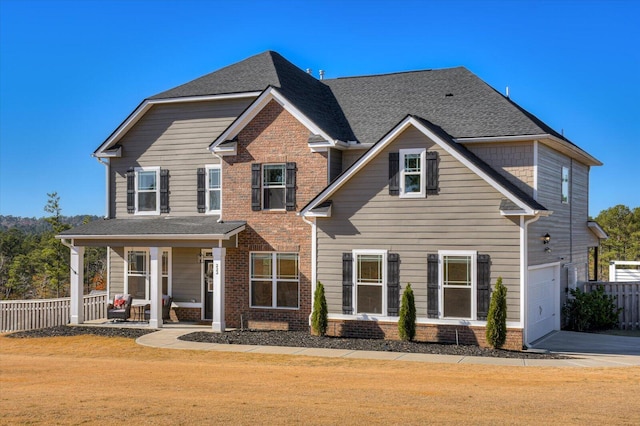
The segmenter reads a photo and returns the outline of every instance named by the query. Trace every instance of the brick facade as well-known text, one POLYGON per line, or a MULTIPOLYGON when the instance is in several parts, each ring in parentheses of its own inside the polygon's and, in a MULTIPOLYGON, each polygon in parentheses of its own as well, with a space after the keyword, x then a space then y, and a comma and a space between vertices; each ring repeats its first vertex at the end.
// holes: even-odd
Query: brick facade
MULTIPOLYGON (((468 326, 433 324, 417 324, 415 340, 423 342, 431 342, 455 344, 457 330, 457 343, 468 345, 477 345, 481 347, 489 347, 485 339, 486 327, 482 326, 468 326)), ((327 330, 327 336, 344 337, 369 338, 379 339, 399 340, 398 324, 394 322, 361 321, 355 320, 335 320, 329 319, 327 330)), ((523 346, 523 336, 522 329, 507 329, 507 337, 503 349, 514 350, 521 350, 523 346)))
POLYGON ((224 221, 243 220, 247 222, 246 230, 239 234, 238 247, 227 249, 225 269, 225 320, 228 327, 244 327, 297 330, 308 330, 308 319, 311 309, 311 226, 293 211, 251 211, 251 164, 296 162, 296 210, 300 209, 327 185, 327 162, 326 153, 312 153, 308 145, 309 130, 273 100, 240 132, 237 138, 237 156, 223 157, 222 176, 223 197, 222 204, 222 217, 224 221), (250 307, 249 256, 253 251, 274 252, 294 252, 299 254, 299 309, 270 309, 250 307))

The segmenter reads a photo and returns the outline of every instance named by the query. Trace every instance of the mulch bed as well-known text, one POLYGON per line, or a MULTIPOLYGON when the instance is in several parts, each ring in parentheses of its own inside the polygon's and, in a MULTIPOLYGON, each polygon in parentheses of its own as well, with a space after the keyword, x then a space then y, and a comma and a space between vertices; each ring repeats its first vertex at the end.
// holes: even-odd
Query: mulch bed
MULTIPOLYGON (((434 343, 394 341, 388 340, 327 337, 314 336, 306 332, 284 331, 248 331, 234 331, 222 333, 196 332, 184 335, 178 338, 185 341, 209 343, 251 345, 300 347, 305 348, 323 348, 353 350, 398 352, 432 354, 529 359, 566 359, 566 356, 550 353, 522 352, 482 348, 471 345, 440 344, 434 343)), ((10 333, 6 337, 15 338, 35 338, 65 336, 92 335, 111 337, 122 337, 134 339, 157 330, 153 330, 124 327, 96 327, 74 326, 58 326, 48 328, 10 333)))

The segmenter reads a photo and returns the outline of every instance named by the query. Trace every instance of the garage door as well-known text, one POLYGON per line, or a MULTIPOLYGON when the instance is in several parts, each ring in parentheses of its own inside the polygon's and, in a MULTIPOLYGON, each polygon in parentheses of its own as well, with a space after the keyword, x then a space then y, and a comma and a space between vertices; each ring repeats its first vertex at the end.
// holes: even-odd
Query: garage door
POLYGON ((560 287, 559 265, 551 265, 553 266, 533 267, 529 268, 528 284, 527 313, 527 323, 526 325, 528 342, 532 342, 555 330, 560 330, 560 309, 559 305, 560 287))

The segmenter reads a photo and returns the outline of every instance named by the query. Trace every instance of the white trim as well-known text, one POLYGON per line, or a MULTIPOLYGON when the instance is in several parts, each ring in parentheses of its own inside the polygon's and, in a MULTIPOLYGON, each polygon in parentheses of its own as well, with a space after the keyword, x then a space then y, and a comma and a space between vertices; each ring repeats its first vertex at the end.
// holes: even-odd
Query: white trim
POLYGON ((571 175, 570 168, 563 165, 561 168, 561 204, 570 204, 571 196, 571 175), (566 189, 565 187, 565 173, 566 174, 566 189), (566 194, 566 199, 564 198, 566 194))
POLYGON ((230 143, 226 144, 228 145, 220 146, 216 146, 216 147, 212 149, 212 152, 217 155, 222 157, 225 156, 233 156, 237 155, 237 142, 234 142, 230 143))
POLYGON ((222 211, 222 164, 209 164, 205 166, 205 207, 205 214, 214 215, 220 215, 221 217, 222 211), (209 175, 210 171, 215 169, 219 170, 219 188, 214 189, 220 191, 220 209, 216 210, 210 210, 210 191, 212 190, 209 186, 209 175))
POLYGON ((210 151, 214 152, 218 145, 228 140, 235 138, 246 125, 272 100, 277 102, 312 133, 320 136, 331 143, 331 147, 341 142, 334 140, 283 96, 276 88, 270 86, 263 93, 220 135, 213 141, 209 147, 210 151))
MULTIPOLYGON (((438 250, 438 270, 439 304, 438 308, 439 312, 439 319, 448 319, 474 321, 477 317, 477 251, 473 250, 438 250), (444 282, 444 256, 469 257, 471 261, 471 269, 470 273, 471 285, 470 292, 471 290, 471 310, 469 318, 445 317, 444 314, 444 291, 445 287, 444 282)), ((447 286, 451 288, 468 288, 468 286, 458 286, 460 287, 447 286)))
POLYGON ((464 157, 451 147, 439 136, 426 127, 413 117, 408 116, 352 165, 340 178, 336 180, 324 190, 299 213, 304 216, 319 204, 325 201, 346 183, 349 179, 363 168, 385 148, 391 142, 400 134, 410 126, 413 126, 451 155, 483 179, 499 192, 514 203, 530 216, 539 212, 532 209, 515 196, 495 180, 464 157))
POLYGON ((539 169, 539 143, 536 139, 533 144, 533 196, 534 200, 538 201, 538 187, 539 175, 538 177, 539 169))
POLYGON ((526 327, 524 327, 528 320, 527 300, 528 280, 528 225, 536 221, 542 216, 537 215, 527 220, 526 221, 524 216, 520 216, 520 321, 523 325, 523 342, 527 343, 525 332, 526 327))
POLYGON ((286 211, 287 199, 287 188, 286 184, 287 172, 287 163, 265 163, 261 165, 260 186, 260 190, 261 210, 266 211, 286 211), (266 208, 264 204, 265 204, 265 188, 282 189, 283 193, 283 208, 266 208), (268 166, 281 166, 283 174, 283 181, 282 185, 273 185, 265 186, 265 168, 268 166))
POLYGON ((262 92, 257 91, 253 92, 248 92, 228 94, 214 95, 196 96, 173 98, 157 99, 148 99, 143 101, 118 127, 105 142, 102 143, 98 149, 96 149, 92 155, 95 157, 103 157, 114 156, 104 153, 108 148, 118 142, 142 117, 152 106, 159 104, 198 102, 247 98, 256 97, 262 92))
MULTIPOLYGON (((357 315, 373 316, 386 314, 388 312, 387 307, 387 258, 388 250, 368 249, 352 249, 352 256, 353 260, 352 273, 353 286, 352 290, 353 312, 357 315), (382 281, 380 285, 382 294, 382 301, 381 312, 380 314, 370 313, 358 313, 357 292, 357 288, 359 284, 358 279, 358 257, 363 255, 377 255, 382 256, 381 264, 382 270, 381 274, 382 281)), ((362 285, 379 285, 377 284, 372 284, 362 283, 362 285)))
MULTIPOLYGON (((124 275, 123 290, 125 294, 132 294, 129 290, 129 252, 134 251, 144 252, 146 256, 145 275, 132 275, 145 278, 145 296, 143 299, 137 298, 135 300, 151 300, 151 254, 150 247, 128 246, 124 248, 124 275)), ((168 252, 168 259, 167 294, 172 295, 172 247, 156 247, 160 254, 160 271, 162 271, 162 256, 164 252, 168 252)), ((162 280, 163 276, 161 272, 159 286, 162 287, 162 280)))
POLYGON ((399 149, 399 189, 400 187, 399 196, 401 198, 424 198, 426 195, 426 148, 416 148, 412 149, 399 149), (419 154, 420 162, 420 172, 419 170, 420 179, 419 192, 406 193, 405 188, 405 157, 412 154, 419 154))
POLYGON ((597 238, 602 239, 607 239, 609 238, 608 234, 604 230, 597 222, 588 220, 587 222, 587 226, 590 230, 597 238))
POLYGON ((160 215, 160 167, 156 166, 152 167, 137 167, 133 170, 135 170, 134 187, 135 192, 134 201, 135 210, 134 215, 160 215), (139 184, 139 172, 155 172, 155 189, 153 192, 148 190, 143 192, 146 193, 155 192, 156 204, 156 209, 153 211, 139 211, 139 197, 140 191, 138 186, 139 184))

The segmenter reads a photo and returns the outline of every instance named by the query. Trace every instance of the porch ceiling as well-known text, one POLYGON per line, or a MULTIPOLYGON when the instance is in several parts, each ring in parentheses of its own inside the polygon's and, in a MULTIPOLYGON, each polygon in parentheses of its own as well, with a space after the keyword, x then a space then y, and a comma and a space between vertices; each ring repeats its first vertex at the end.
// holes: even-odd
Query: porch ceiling
POLYGON ((228 240, 245 229, 246 221, 239 221, 217 222, 217 216, 194 216, 192 217, 164 217, 125 219, 111 219, 97 220, 63 232, 55 237, 60 239, 81 240, 103 240, 107 241, 122 240, 173 240, 177 241, 210 240, 228 240))

